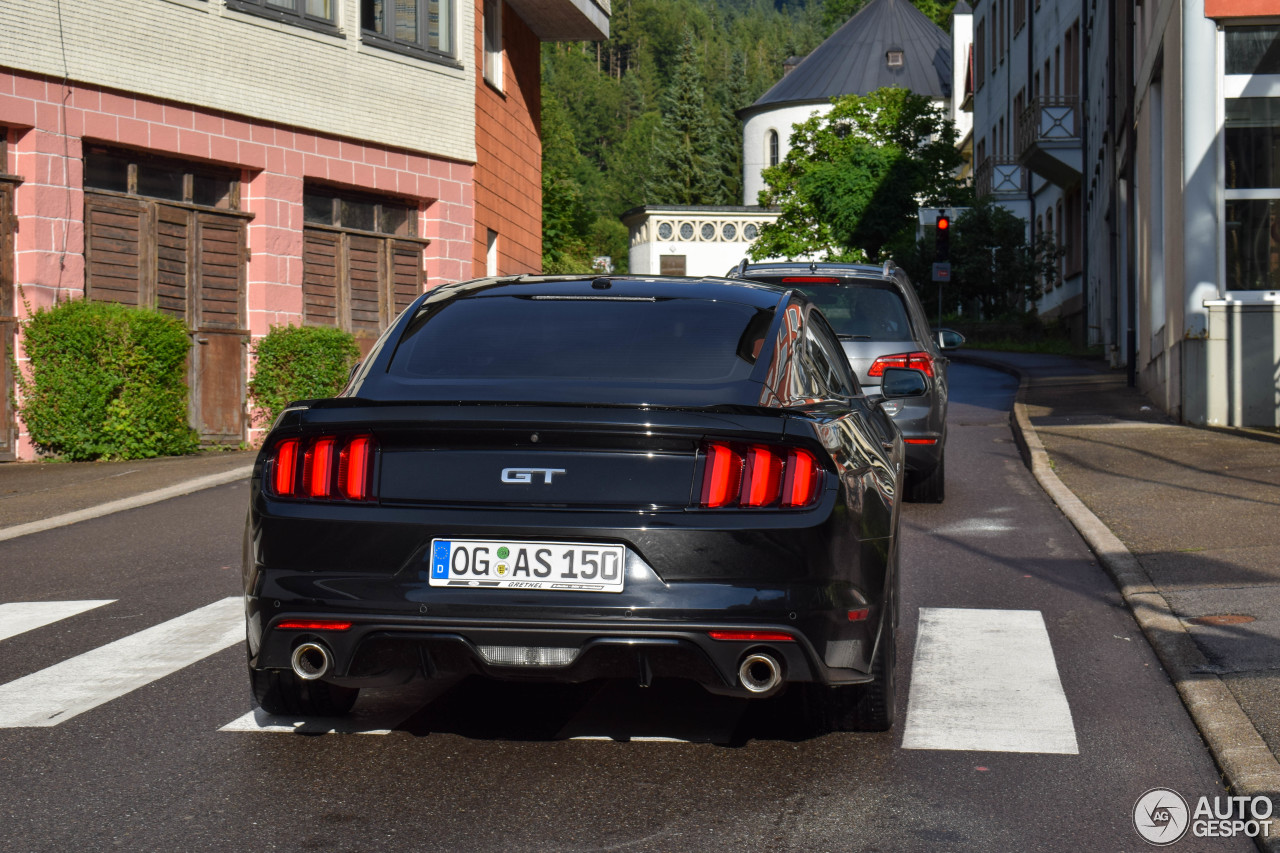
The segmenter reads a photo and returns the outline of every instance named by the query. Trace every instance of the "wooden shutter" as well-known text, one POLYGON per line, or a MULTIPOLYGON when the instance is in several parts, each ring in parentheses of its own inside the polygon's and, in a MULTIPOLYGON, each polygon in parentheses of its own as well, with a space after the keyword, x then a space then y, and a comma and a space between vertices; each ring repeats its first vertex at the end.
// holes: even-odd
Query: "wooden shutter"
POLYGON ((303 324, 326 326, 340 326, 338 304, 341 239, 340 234, 314 229, 304 229, 303 285, 303 324))
MULTIPOLYGON (((16 458, 16 444, 17 434, 15 414, 12 409, 11 400, 14 378, 12 374, 10 358, 14 354, 13 350, 16 328, 13 269, 14 255, 13 227, 16 221, 13 214, 13 184, 0 179, 0 460, 10 461, 16 458)), ((4 165, 0 163, 0 172, 4 165)))
POLYGON ((161 312, 185 321, 188 314, 188 287, 194 243, 192 239, 193 223, 193 213, 186 209, 159 204, 156 208, 156 307, 161 312))
POLYGON ((380 295, 381 289, 380 285, 384 278, 381 268, 382 239, 352 234, 348 236, 348 270, 350 294, 350 330, 358 336, 365 335, 376 338, 382 327, 382 315, 380 295))
POLYGON ((198 227, 197 256, 199 329, 238 329, 242 328, 241 309, 243 287, 245 228, 243 222, 215 215, 200 214, 197 218, 198 227))
POLYGON ((392 314, 397 315, 402 311, 419 295, 423 292, 424 278, 421 244, 407 241, 392 241, 391 253, 393 309, 392 314))
POLYGON ((141 201, 86 192, 85 222, 86 296, 96 301, 113 302, 134 306, 148 303, 144 295, 150 270, 148 245, 147 206, 141 201))

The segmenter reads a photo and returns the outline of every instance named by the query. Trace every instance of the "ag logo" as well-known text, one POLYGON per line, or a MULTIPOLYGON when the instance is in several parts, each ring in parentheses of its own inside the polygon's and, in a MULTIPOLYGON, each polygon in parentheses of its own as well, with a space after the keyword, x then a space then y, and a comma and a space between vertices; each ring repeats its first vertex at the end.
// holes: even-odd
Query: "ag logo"
POLYGON ((1174 790, 1162 788, 1154 788, 1143 794, 1134 806, 1133 821, 1135 828, 1144 840, 1155 846, 1167 846, 1175 843, 1183 838, 1189 827, 1189 811, 1186 801, 1174 790))

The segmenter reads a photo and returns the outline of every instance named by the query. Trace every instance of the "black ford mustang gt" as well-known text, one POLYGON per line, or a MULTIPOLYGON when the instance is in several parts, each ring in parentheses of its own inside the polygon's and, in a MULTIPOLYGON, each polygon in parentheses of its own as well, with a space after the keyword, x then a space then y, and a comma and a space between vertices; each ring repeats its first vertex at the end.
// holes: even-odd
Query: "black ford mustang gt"
MULTIPOLYGON (((250 678, 256 700, 270 714, 334 715, 348 712, 360 688, 466 675, 576 682, 597 678, 687 678, 716 693, 761 698, 797 682, 813 694, 829 728, 885 730, 892 725, 903 441, 875 398, 862 397, 833 331, 801 292, 739 281, 625 277, 517 277, 447 285, 424 294, 385 332, 338 398, 294 403, 270 430, 254 468, 244 564, 250 678)), ((884 397, 923 395, 929 381, 919 371, 890 369, 884 377, 884 397)))

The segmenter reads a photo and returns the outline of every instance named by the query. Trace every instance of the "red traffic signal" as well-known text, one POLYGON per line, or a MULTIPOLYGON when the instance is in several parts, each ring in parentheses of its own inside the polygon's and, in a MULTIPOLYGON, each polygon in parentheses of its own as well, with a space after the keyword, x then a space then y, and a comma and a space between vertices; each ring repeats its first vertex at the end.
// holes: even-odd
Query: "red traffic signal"
POLYGON ((945 231, 949 229, 949 217, 943 215, 937 216, 936 227, 939 231, 945 231))
POLYGON ((949 261, 949 249, 950 217, 944 214, 939 214, 936 219, 935 248, 935 252, 936 260, 940 262, 949 261))

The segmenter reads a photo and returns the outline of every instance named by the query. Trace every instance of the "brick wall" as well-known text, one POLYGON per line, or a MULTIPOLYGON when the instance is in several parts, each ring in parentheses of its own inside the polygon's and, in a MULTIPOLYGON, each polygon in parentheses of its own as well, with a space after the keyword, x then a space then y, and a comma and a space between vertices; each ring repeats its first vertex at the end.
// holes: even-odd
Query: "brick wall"
MULTIPOLYGON (((61 80, 0 70, 0 120, 10 127, 10 167, 23 181, 16 190, 15 282, 21 289, 18 314, 25 317, 23 301, 35 309, 84 294, 84 217, 83 154, 85 145, 99 143, 231 167, 241 173, 242 209, 255 215, 248 228, 247 304, 251 333, 260 337, 273 324, 302 322, 302 271, 303 185, 312 181, 417 200, 419 215, 418 235, 432 241, 423 253, 428 287, 470 277, 473 265, 473 165, 91 86, 64 84, 61 80)), ((30 459, 30 445, 24 442, 19 453, 30 459)))
MULTIPOLYGON (((503 3, 503 85, 501 93, 477 75, 476 114, 475 227, 473 262, 474 276, 485 275, 487 254, 487 230, 499 233, 498 273, 507 274, 541 271, 541 236, 540 41, 517 14, 503 3)), ((483 68, 482 2, 476 2, 476 66, 483 68)))

